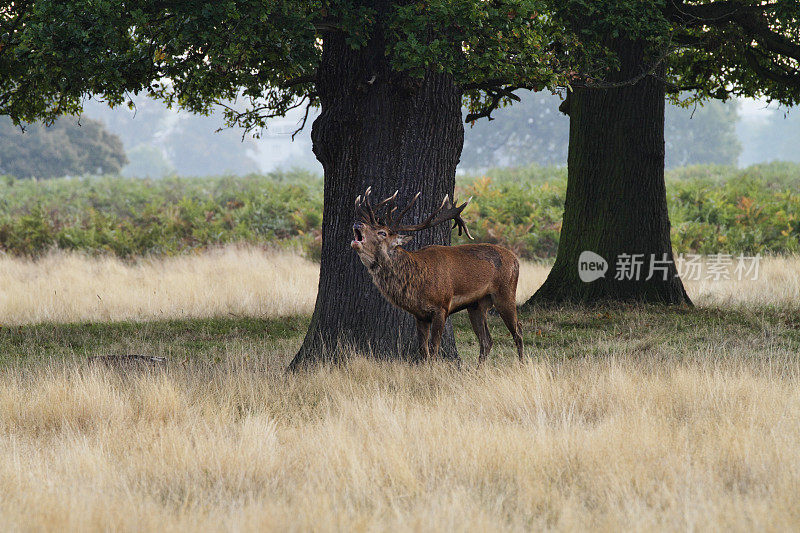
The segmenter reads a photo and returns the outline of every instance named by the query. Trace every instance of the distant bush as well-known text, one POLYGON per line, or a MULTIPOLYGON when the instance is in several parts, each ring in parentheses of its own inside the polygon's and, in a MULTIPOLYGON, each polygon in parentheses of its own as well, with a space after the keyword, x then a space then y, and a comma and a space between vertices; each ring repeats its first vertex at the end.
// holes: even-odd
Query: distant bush
POLYGON ((113 177, 51 180, 46 182, 8 181, 0 184, 0 249, 13 254, 35 256, 53 247, 111 253, 123 257, 157 254, 173 255, 229 242, 242 241, 302 247, 311 257, 319 256, 322 203, 321 181, 309 173, 299 171, 237 178, 172 178, 160 180, 144 180, 113 177))
POLYGON ((774 172, 783 165, 769 165, 732 172, 728 177, 721 179, 697 179, 668 182, 668 204, 672 225, 671 238, 676 252, 711 254, 718 253, 744 254, 748 255, 761 254, 795 253, 799 251, 800 227, 800 195, 795 192, 800 184, 800 164, 784 168, 790 172, 782 173, 774 172))
POLYGON ((743 169, 738 169, 730 166, 712 165, 696 165, 678 168, 666 172, 666 179, 668 186, 676 182, 699 181, 709 185, 716 185, 743 178, 751 178, 759 182, 765 187, 771 189, 797 188, 800 183, 800 163, 788 162, 771 162, 773 163, 756 164, 743 169))
MULTIPOLYGON (((549 183, 545 181, 538 185, 519 179, 514 174, 496 179, 486 177, 465 181, 464 185, 457 187, 457 196, 463 199, 473 196, 472 204, 463 214, 473 236, 477 241, 500 244, 509 247, 523 258, 539 258, 554 257, 557 249, 566 188, 564 181, 549 183)), ((462 243, 467 241, 465 236, 458 237, 454 234, 455 242, 462 243)))
MULTIPOLYGON (((143 180, 112 177, 34 181, 0 180, 0 251, 34 257, 54 247, 129 257, 152 254, 175 255, 219 244, 241 241, 302 249, 310 258, 318 258, 321 246, 322 184, 320 177, 303 170, 242 177, 186 178, 143 180)), ((667 172, 668 203, 672 225, 672 241, 676 253, 780 254, 800 252, 800 193, 800 164, 774 163, 741 169, 719 166, 693 166, 667 172)), ((535 167, 491 170, 482 176, 465 176, 458 179, 457 194, 460 199, 475 197, 464 216, 477 241, 502 244, 526 259, 552 258, 556 255, 566 189, 566 169, 535 167)), ((465 242, 465 238, 454 235, 454 242, 465 242)))
POLYGON ((0 173, 12 175, 18 178, 32 178, 47 179, 60 176, 105 173, 117 173, 128 161, 120 138, 108 131, 103 123, 83 117, 78 121, 64 116, 49 126, 38 124, 28 124, 23 132, 19 127, 15 126, 9 117, 0 117, 0 173))
MULTIPOLYGON (((671 236, 675 253, 695 253, 708 254, 725 253, 746 255, 792 253, 800 252, 800 193, 800 163, 775 162, 741 169, 716 165, 700 165, 675 169, 666 173, 669 211, 672 225, 671 236)), ((464 177, 459 188, 462 196, 474 196, 475 206, 464 212, 477 240, 504 244, 524 258, 548 258, 556 255, 566 188, 566 169, 559 167, 534 167, 490 170, 483 178, 464 177)))

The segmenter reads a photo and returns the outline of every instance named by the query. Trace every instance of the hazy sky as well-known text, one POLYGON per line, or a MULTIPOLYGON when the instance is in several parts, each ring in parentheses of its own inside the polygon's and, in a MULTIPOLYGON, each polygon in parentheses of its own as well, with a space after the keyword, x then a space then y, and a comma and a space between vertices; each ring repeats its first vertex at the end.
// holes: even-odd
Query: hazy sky
MULTIPOLYGON (((261 170, 265 172, 281 168, 302 167, 312 169, 321 173, 322 169, 313 154, 310 136, 312 123, 319 110, 311 110, 305 129, 296 135, 292 142, 292 134, 303 120, 304 108, 298 108, 290 112, 286 117, 273 119, 269 123, 268 127, 261 132, 261 137, 254 142, 256 150, 248 152, 251 157, 256 160, 261 170)), ((742 122, 758 122, 761 117, 765 118, 778 106, 774 105, 768 106, 765 101, 749 100, 741 100, 739 115, 742 122)), ((131 113, 125 108, 118 108, 114 113, 131 113)), ((754 162, 753 154, 749 154, 747 164, 754 162)), ((178 116, 183 112, 177 111, 178 116)), ((222 122, 220 117, 220 127, 222 122)))
MULTIPOLYGON (((303 109, 292 110, 290 115, 284 118, 274 120, 258 142, 259 152, 253 156, 258 160, 264 172, 279 167, 288 167, 295 163, 300 166, 322 169, 315 159, 311 150, 310 130, 313 117, 309 117, 305 130, 296 136, 293 143, 290 136, 302 119, 303 109)), ((745 122, 756 121, 767 118, 773 110, 779 107, 775 104, 767 105, 766 100, 741 99, 739 112, 741 120, 745 122)), ((792 116, 800 111, 794 108, 790 114, 792 116)))
POLYGON ((258 152, 252 155, 259 163, 263 171, 269 171, 279 167, 285 168, 295 166, 317 169, 321 173, 321 166, 313 155, 310 135, 313 119, 318 115, 318 110, 313 110, 310 114, 304 130, 296 135, 293 142, 291 136, 302 122, 305 110, 300 108, 291 111, 286 117, 273 119, 266 130, 262 132, 261 139, 257 139, 258 152))

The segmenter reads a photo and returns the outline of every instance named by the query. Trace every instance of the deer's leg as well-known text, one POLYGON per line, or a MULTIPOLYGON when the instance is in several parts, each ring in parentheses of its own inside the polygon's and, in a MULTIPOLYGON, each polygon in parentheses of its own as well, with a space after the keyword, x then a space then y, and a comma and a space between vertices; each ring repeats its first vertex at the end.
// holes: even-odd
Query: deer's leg
POLYGON ((473 306, 468 309, 471 325, 478 339, 480 347, 480 352, 478 362, 479 367, 483 363, 490 352, 493 342, 489 331, 486 314, 491 304, 491 299, 485 299, 478 302, 473 306))
POLYGON ((517 317, 517 311, 514 297, 502 297, 498 296, 494 301, 494 305, 512 336, 517 349, 519 360, 522 361, 524 357, 524 353, 523 340, 519 323, 517 317))
POLYGON ((441 340, 447 315, 446 311, 442 309, 436 312, 433 316, 431 323, 432 354, 434 358, 438 357, 441 340))
POLYGON ((420 360, 425 361, 428 359, 430 354, 429 349, 429 342, 431 326, 431 321, 420 320, 418 318, 416 322, 419 342, 419 354, 420 360))

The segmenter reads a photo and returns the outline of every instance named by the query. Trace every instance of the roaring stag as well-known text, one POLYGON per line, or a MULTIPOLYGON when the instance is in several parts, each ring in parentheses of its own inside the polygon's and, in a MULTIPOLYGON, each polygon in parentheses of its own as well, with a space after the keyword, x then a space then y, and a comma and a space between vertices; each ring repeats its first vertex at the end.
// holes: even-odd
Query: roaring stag
POLYGON ((460 235, 462 231, 472 240, 461 214, 471 199, 459 206, 453 205, 446 195, 439 207, 421 223, 412 225, 401 225, 403 216, 409 211, 421 194, 417 193, 409 204, 397 214, 396 192, 373 207, 370 201, 371 187, 355 200, 356 220, 353 226, 354 238, 351 245, 371 275, 374 283, 388 301, 415 316, 419 336, 420 356, 423 360, 430 356, 429 341, 432 346, 433 355, 437 357, 446 319, 451 314, 467 308, 473 329, 480 343, 479 365, 486 359, 493 345, 487 322, 487 312, 493 305, 509 330, 515 342, 519 358, 523 360, 523 341, 516 311, 516 291, 520 264, 512 251, 499 246, 490 244, 468 244, 456 246, 430 245, 415 251, 404 250, 401 246, 411 240, 413 236, 400 233, 419 231, 452 220, 460 235))

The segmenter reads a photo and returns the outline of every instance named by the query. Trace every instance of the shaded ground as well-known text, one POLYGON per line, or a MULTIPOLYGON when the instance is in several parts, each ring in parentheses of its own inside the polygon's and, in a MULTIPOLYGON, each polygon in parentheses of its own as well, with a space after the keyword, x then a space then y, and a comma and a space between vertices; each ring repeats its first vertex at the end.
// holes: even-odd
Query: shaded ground
MULTIPOLYGON (((653 306, 641 308, 627 307, 538 309, 521 314, 527 355, 537 359, 565 359, 625 354, 637 354, 647 357, 724 357, 728 351, 746 352, 753 357, 800 353, 800 310, 787 308, 745 309, 667 309, 653 306)), ((0 327, 0 363, 5 364, 28 364, 48 360, 79 360, 94 355, 134 353, 166 357, 169 363, 184 362, 188 359, 219 362, 230 353, 271 354, 264 363, 276 369, 287 363, 300 343, 309 321, 308 316, 274 319, 238 318, 170 321, 65 324, 0 327)), ((491 364, 504 364, 514 360, 512 339, 498 317, 490 316, 490 328, 495 341, 491 364)), ((460 312, 453 318, 462 359, 472 365, 477 359, 478 346, 466 315, 460 312)))

